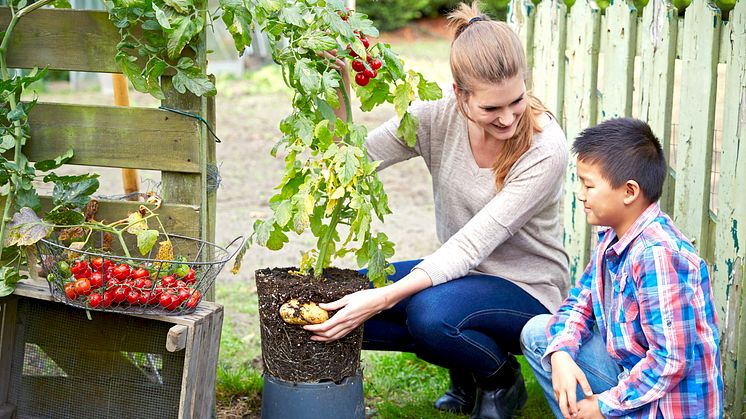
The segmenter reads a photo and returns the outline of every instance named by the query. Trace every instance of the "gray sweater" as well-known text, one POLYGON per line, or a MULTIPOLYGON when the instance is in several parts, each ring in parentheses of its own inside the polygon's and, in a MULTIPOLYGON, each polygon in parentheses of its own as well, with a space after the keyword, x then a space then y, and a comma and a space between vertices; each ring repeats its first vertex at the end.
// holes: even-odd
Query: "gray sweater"
POLYGON ((409 109, 419 122, 416 145, 412 149, 396 136, 399 118, 393 118, 371 132, 366 141, 369 158, 382 161, 379 170, 398 162, 418 156, 423 158, 432 176, 437 234, 442 246, 416 266, 429 274, 434 286, 471 273, 484 273, 505 278, 529 293, 553 313, 558 309, 569 289, 568 257, 563 248, 562 239, 561 203, 565 173, 568 163, 568 150, 565 135, 553 117, 534 137, 530 149, 518 159, 509 172, 502 189, 497 192, 492 168, 479 168, 470 149, 466 119, 458 112, 455 97, 452 93, 440 100, 413 104, 409 109))

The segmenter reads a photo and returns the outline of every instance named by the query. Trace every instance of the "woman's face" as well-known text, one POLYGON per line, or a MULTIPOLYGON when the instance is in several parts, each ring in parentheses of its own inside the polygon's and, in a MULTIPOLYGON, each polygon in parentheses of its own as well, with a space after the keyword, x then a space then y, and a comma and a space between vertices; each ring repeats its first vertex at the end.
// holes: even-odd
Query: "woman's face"
POLYGON ((513 138, 519 121, 527 107, 526 87, 523 78, 519 74, 498 84, 490 83, 478 83, 471 87, 472 91, 468 97, 464 95, 455 88, 458 99, 463 101, 463 108, 467 114, 480 128, 484 129, 486 138, 504 141, 513 138))

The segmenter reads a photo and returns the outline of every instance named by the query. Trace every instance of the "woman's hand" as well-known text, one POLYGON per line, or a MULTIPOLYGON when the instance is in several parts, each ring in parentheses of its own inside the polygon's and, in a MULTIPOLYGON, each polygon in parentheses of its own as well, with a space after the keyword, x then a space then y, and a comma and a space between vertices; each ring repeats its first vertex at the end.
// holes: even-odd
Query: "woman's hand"
POLYGON ((593 395, 582 400, 578 402, 578 419, 605 419, 601 412, 600 407, 598 401, 598 395, 593 395))
POLYGON ((315 341, 328 342, 339 339, 345 336, 365 321, 387 307, 387 300, 385 295, 387 287, 362 290, 351 294, 349 294, 338 300, 328 303, 321 303, 318 305, 326 311, 339 310, 334 316, 325 322, 320 324, 304 326, 304 329, 316 334, 310 338, 315 341))
POLYGON ((558 351, 551 354, 552 378, 553 389, 555 397, 564 416, 567 419, 576 417, 578 412, 578 407, 576 403, 576 396, 577 386, 579 383, 583 391, 588 397, 593 395, 591 388, 583 371, 577 365, 568 353, 563 351, 558 351))

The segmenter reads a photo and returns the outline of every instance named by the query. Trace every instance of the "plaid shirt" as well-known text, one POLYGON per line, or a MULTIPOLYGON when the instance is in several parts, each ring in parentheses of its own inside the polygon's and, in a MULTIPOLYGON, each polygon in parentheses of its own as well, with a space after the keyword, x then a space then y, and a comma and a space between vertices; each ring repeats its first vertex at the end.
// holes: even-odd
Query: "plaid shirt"
POLYGON ((610 246, 617 234, 609 228, 599 232, 599 243, 578 287, 573 290, 549 323, 547 334, 550 343, 542 361, 547 366, 549 354, 561 350, 568 352, 574 359, 580 347, 592 335, 595 322, 601 335, 605 337, 607 351, 623 369, 617 385, 598 395, 601 412, 608 417, 654 418, 722 418, 722 382, 717 321, 707 267, 691 244, 656 204, 651 204, 619 240, 610 246), (613 286, 609 318, 603 308, 603 263, 608 264, 613 286))

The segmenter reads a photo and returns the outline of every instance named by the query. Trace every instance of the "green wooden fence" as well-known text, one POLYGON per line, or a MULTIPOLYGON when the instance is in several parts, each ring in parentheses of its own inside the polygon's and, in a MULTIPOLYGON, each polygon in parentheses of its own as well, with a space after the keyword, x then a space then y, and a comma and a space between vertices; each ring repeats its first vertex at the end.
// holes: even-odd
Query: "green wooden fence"
MULTIPOLYGON (((578 0, 569 8, 560 0, 543 0, 537 4, 514 0, 508 20, 519 33, 524 43, 531 72, 530 83, 532 90, 560 119, 570 142, 584 128, 613 117, 630 116, 646 120, 662 141, 671 167, 661 206, 693 242, 710 266, 721 332, 721 344, 725 385, 725 417, 741 417, 744 413, 744 380, 746 376, 746 293, 745 289, 746 229, 746 0, 738 0, 734 9, 724 12, 704 0, 695 0, 682 12, 668 4, 653 0, 639 11, 630 3, 617 0, 602 10, 593 2, 578 0)), ((582 272, 589 258, 591 232, 576 196, 578 185, 573 161, 566 179, 565 220, 565 245, 570 255, 571 269, 574 279, 582 272)))

